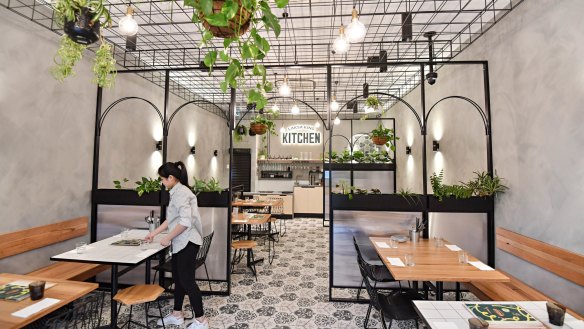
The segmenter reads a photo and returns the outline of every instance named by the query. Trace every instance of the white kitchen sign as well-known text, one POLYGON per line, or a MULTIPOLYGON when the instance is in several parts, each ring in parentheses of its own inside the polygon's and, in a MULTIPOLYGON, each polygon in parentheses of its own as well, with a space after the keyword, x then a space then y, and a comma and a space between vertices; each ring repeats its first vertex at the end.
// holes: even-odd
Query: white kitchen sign
POLYGON ((316 129, 313 125, 298 124, 287 127, 284 131, 280 133, 281 139, 282 144, 321 144, 321 132, 316 129))

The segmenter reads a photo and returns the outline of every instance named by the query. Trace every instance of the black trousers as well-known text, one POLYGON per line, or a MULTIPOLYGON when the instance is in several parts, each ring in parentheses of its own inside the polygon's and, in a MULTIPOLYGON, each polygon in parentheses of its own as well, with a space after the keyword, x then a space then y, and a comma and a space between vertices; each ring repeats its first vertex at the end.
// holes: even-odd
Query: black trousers
POLYGON ((182 308, 185 295, 188 295, 192 307, 196 318, 203 316, 204 312, 201 293, 195 279, 195 262, 196 256, 199 250, 200 246, 193 243, 189 242, 185 248, 172 256, 172 274, 175 285, 174 298, 174 311, 182 311, 182 308))

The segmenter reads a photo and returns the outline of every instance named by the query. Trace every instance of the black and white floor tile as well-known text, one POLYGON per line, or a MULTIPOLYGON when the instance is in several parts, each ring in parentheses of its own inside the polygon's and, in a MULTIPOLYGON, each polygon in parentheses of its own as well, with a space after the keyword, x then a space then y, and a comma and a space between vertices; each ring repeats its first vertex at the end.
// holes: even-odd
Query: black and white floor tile
MULTIPOLYGON (((228 296, 210 296, 204 297, 205 312, 210 322, 210 328, 225 329, 255 329, 344 328, 362 328, 368 305, 342 302, 329 302, 328 291, 328 228, 322 227, 322 219, 298 218, 288 221, 287 234, 276 244, 277 254, 272 264, 265 262, 257 266, 258 274, 258 282, 243 262, 237 266, 232 277, 232 294, 228 296)), ((394 321, 392 328, 414 328, 413 321, 394 321)), ((368 328, 381 328, 377 312, 373 311, 368 328)), ((172 312, 172 299, 164 302, 164 313, 172 312)), ((267 246, 260 246, 257 257, 267 257, 267 246)), ((127 318, 129 310, 121 310, 120 323, 127 318)), ((346 297, 354 297, 357 291, 345 290, 346 297)), ((181 326, 171 326, 171 328, 185 328, 191 322, 187 321, 181 326)), ((143 312, 135 307, 134 314, 139 317, 143 312)), ((103 320, 108 323, 109 314, 103 313, 103 320)), ((150 320, 150 326, 156 328, 155 320, 150 320)), ((190 309, 187 298, 185 308, 190 309)), ((158 311, 153 308, 150 312, 158 311)))

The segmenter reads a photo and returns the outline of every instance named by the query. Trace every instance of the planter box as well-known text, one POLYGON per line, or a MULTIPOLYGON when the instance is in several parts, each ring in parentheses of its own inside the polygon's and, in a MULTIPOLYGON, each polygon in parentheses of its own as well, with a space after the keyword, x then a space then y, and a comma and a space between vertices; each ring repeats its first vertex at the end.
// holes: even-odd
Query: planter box
POLYGON ((426 198, 422 195, 416 194, 406 198, 400 195, 394 194, 354 194, 352 199, 350 201, 348 195, 338 194, 331 194, 331 202, 334 210, 351 210, 374 211, 388 211, 411 212, 421 212, 425 210, 426 206, 426 198))
POLYGON ((428 204, 429 212, 446 212, 469 213, 485 213, 494 211, 494 199, 491 197, 473 197, 465 199, 457 199, 454 197, 445 197, 441 202, 433 195, 428 195, 428 204))
POLYGON ((331 164, 325 163, 324 166, 326 170, 339 171, 394 171, 396 167, 394 163, 333 163, 331 164))
POLYGON ((230 191, 226 190, 220 193, 216 192, 200 192, 197 196, 198 207, 229 207, 229 192, 230 191))
POLYGON ((169 199, 169 195, 168 191, 163 191, 144 194, 140 197, 135 190, 121 189, 97 189, 93 195, 93 202, 98 204, 121 205, 153 206, 157 206, 168 205, 169 199))

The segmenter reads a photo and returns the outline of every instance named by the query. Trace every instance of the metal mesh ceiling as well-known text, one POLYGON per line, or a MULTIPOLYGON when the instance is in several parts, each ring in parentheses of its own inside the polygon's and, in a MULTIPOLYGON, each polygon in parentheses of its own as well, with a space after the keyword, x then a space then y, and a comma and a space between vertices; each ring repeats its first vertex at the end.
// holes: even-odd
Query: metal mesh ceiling
MULTIPOLYGON (((387 51, 387 62, 426 62, 429 58, 428 43, 423 34, 428 31, 437 31, 434 43, 434 57, 439 61, 449 61, 524 0, 395 0, 377 1, 319 0, 299 1, 291 0, 286 9, 289 18, 281 17, 284 10, 275 8, 273 13, 280 18, 282 32, 278 40, 271 34, 263 34, 271 44, 271 51, 262 63, 268 67, 269 77, 279 85, 287 73, 295 97, 310 103, 317 111, 325 113, 327 96, 326 68, 313 65, 364 63, 370 56, 379 56, 380 51, 387 51), (350 50, 344 55, 333 54, 331 44, 338 34, 339 24, 349 25, 354 4, 360 14, 360 20, 368 27, 364 42, 351 45, 350 50), (402 41, 402 13, 412 12, 412 41, 402 41)), ((201 36, 199 28, 191 22, 192 10, 183 6, 182 2, 164 1, 131 1, 135 8, 134 17, 140 25, 136 51, 125 51, 126 40, 117 30, 117 23, 125 14, 128 1, 104 0, 108 2, 115 26, 103 31, 107 40, 115 45, 115 57, 121 67, 128 70, 194 68, 187 71, 171 71, 171 92, 189 101, 201 99, 217 104, 226 111, 230 96, 221 92, 218 87, 224 73, 220 69, 211 74, 198 68, 205 54, 214 47, 222 48, 222 41, 215 39, 208 47, 200 48, 201 36)), ((387 72, 380 72, 380 68, 334 66, 331 77, 333 91, 341 104, 354 97, 362 94, 363 83, 368 82, 370 92, 383 92, 403 97, 420 83, 419 65, 388 66, 387 72)), ((55 24, 49 3, 42 0, 0 0, 1 5, 57 33, 62 33, 55 24)), ((164 87, 164 72, 141 72, 140 75, 158 85, 164 87)), ((290 102, 280 101, 279 107, 285 118, 289 118, 290 102)), ((219 114, 217 107, 209 106, 207 110, 219 114)), ((244 102, 245 98, 240 94, 237 101, 244 102)), ((310 117, 303 109, 304 114, 297 118, 310 117)), ((352 109, 346 109, 346 115, 351 115, 352 109)), ((277 96, 275 91, 267 97, 277 96)))

